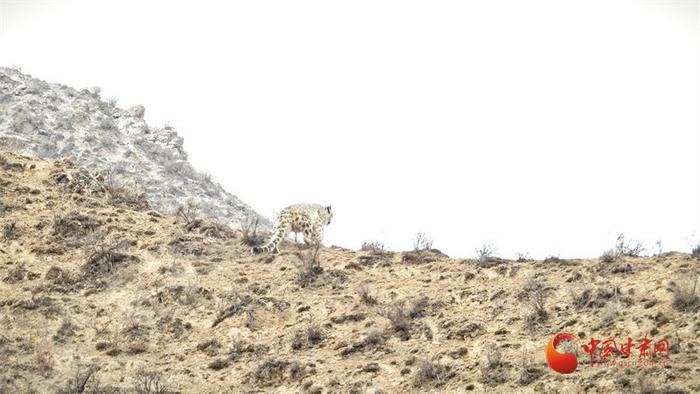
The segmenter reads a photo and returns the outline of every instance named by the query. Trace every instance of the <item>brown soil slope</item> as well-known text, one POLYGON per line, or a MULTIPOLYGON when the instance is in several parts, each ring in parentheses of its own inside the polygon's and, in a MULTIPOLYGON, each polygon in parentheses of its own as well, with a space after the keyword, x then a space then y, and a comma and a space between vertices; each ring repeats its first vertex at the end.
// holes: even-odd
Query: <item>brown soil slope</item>
MULTIPOLYGON (((700 392, 699 298, 691 283, 700 263, 689 255, 674 253, 651 257, 611 256, 609 260, 481 261, 451 259, 435 250, 399 253, 321 248, 313 265, 313 252, 288 241, 277 256, 251 256, 243 233, 189 216, 165 217, 149 211, 140 196, 105 186, 99 178, 66 162, 52 163, 0 152, 0 380, 0 392, 198 392, 419 392, 424 391, 473 392, 619 392, 665 390, 700 392), (670 339, 670 358, 665 365, 620 367, 589 366, 589 355, 570 343, 568 348, 578 350, 578 370, 569 376, 556 373, 545 363, 544 348, 551 337, 560 332, 575 333, 586 343, 592 338, 670 339)), ((627 360, 639 359, 636 349, 627 360)))

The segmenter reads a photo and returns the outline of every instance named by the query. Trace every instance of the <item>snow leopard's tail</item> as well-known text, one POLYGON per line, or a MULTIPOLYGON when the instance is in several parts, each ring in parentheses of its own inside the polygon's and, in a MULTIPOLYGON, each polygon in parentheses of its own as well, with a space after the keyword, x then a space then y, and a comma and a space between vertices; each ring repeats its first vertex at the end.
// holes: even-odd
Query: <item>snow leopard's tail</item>
POLYGON ((288 230, 287 225, 279 225, 279 223, 275 225, 270 241, 266 244, 260 246, 256 246, 251 249, 252 254, 257 254, 274 250, 277 251, 277 247, 280 242, 286 237, 288 230))

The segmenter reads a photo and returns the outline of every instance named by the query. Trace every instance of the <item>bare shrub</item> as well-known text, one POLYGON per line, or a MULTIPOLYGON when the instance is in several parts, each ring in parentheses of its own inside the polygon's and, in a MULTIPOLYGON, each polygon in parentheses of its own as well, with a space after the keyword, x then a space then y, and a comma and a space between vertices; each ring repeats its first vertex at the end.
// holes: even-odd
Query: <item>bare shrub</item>
POLYGON ((437 388, 442 386, 447 383, 447 381, 455 375, 449 366, 428 360, 422 360, 419 364, 413 379, 413 386, 417 388, 433 387, 437 388))
POLYGON ((569 294, 572 300, 573 306, 578 310, 585 308, 591 302, 593 297, 593 293, 591 289, 582 287, 579 288, 571 287, 569 289, 569 294))
POLYGON ((397 333, 402 340, 408 340, 411 336, 411 330, 412 320, 423 316, 430 303, 428 297, 420 297, 410 302, 403 301, 397 301, 393 303, 380 312, 380 314, 389 320, 393 331, 397 333))
POLYGON ((691 256, 693 257, 699 260, 700 260, 700 244, 698 244, 692 249, 691 256))
POLYGON ((264 242, 264 237, 257 232, 260 218, 256 215, 250 215, 243 219, 241 223, 242 239, 242 243, 248 246, 255 246, 259 245, 264 242))
POLYGON ((47 339, 44 339, 36 343, 34 351, 34 355, 35 361, 40 372, 46 376, 48 376, 52 372, 55 362, 54 357, 54 353, 53 349, 51 345, 47 339))
POLYGON ((549 264, 557 264, 566 263, 566 259, 563 259, 558 256, 552 256, 554 255, 550 256, 549 256, 544 259, 543 262, 549 264))
POLYGON ((164 394, 168 393, 167 385, 160 372, 156 371, 139 370, 134 377, 134 391, 138 394, 164 394))
POLYGON ((108 198, 112 204, 126 206, 136 210, 145 210, 149 208, 149 205, 146 194, 142 186, 134 182, 128 183, 122 180, 119 180, 114 171, 108 171, 102 174, 103 184, 108 198))
POLYGON ((258 365, 252 375, 254 380, 259 383, 267 384, 282 380, 286 370, 289 365, 289 362, 281 360, 269 359, 258 365))
POLYGON ((374 350, 382 348, 388 339, 388 335, 384 332, 380 330, 373 330, 368 332, 364 338, 360 341, 353 344, 349 347, 342 350, 341 353, 342 356, 346 356, 350 355, 354 353, 361 352, 370 349, 374 350))
POLYGON ((616 253, 611 249, 606 251, 599 257, 600 262, 607 263, 612 263, 616 261, 617 257, 616 253))
POLYGON ((477 256, 477 262, 480 267, 485 267, 489 266, 496 252, 496 250, 493 246, 485 243, 482 247, 475 249, 477 256))
POLYGON ((56 333, 53 337, 54 340, 58 342, 65 342, 66 338, 73 336, 78 328, 73 322, 69 315, 65 315, 62 320, 61 325, 58 329, 56 333))
POLYGON ((419 231, 415 236, 413 243, 414 251, 425 250, 432 249, 433 245, 433 239, 424 233, 419 231))
POLYGON ((693 313, 700 309, 700 297, 697 293, 698 276, 694 276, 696 277, 682 281, 681 284, 675 284, 671 288, 673 295, 673 306, 680 311, 693 313))
POLYGON ((100 225, 100 223, 92 217, 81 214, 78 210, 59 215, 54 215, 52 225, 52 235, 56 238, 68 242, 77 246, 78 245, 85 242, 85 237, 97 230, 100 225))
POLYGON ((195 221, 198 217, 200 208, 198 204, 192 199, 189 199, 186 204, 178 207, 175 213, 177 217, 183 221, 185 226, 189 225, 195 221))
POLYGON ((368 305, 374 305, 378 302, 377 301, 376 297, 372 295, 369 287, 365 282, 358 287, 357 291, 359 295, 362 302, 368 305))
POLYGON ((212 328, 216 326, 226 319, 230 317, 235 316, 245 311, 249 305, 254 304, 254 299, 249 295, 241 296, 237 293, 233 292, 235 293, 229 298, 232 298, 232 302, 229 306, 221 308, 218 313, 218 315, 212 325, 212 328))
MULTIPOLYGON (((636 382, 638 389, 639 394, 656 394, 662 392, 666 392, 658 389, 653 381, 650 377, 645 374, 640 374, 636 382)), ((669 393, 673 391, 668 391, 669 393)), ((678 391, 681 392, 683 391, 678 391)))
POLYGON ((97 230, 86 237, 85 243, 88 248, 86 263, 81 267, 84 273, 92 275, 98 275, 112 272, 116 264, 122 262, 129 257, 124 253, 130 244, 128 240, 118 240, 113 237, 109 237, 103 230, 97 230))
POLYGON ((606 305, 598 315, 599 317, 598 328, 604 328, 609 326, 613 323, 618 320, 621 315, 622 308, 618 302, 611 302, 606 305))
POLYGON ((4 241, 5 240, 11 240, 16 238, 18 233, 17 231, 18 227, 17 228, 16 222, 12 221, 13 222, 6 223, 3 227, 2 233, 4 241))
POLYGON ((101 393, 99 381, 97 375, 98 368, 94 366, 90 366, 85 369, 79 368, 71 379, 68 380, 66 387, 58 391, 59 394, 76 394, 90 392, 97 393, 101 393))
POLYGON ((516 256, 516 261, 521 263, 524 262, 530 261, 529 256, 528 258, 528 253, 518 252, 516 256))
POLYGON ((393 331, 397 333, 402 340, 406 340, 410 339, 411 318, 410 313, 410 309, 404 301, 397 301, 386 308, 381 314, 390 321, 393 331))
POLYGON ((545 307, 546 297, 547 299, 546 285, 544 281, 538 277, 532 276, 526 280, 520 293, 520 298, 525 298, 527 307, 524 320, 526 329, 530 332, 535 331, 548 316, 548 313, 545 307))
POLYGON ((384 255, 386 252, 386 248, 384 244, 380 242, 376 241, 367 241, 362 244, 360 251, 368 251, 376 255, 384 255))
POLYGON ((316 243, 303 258, 301 267, 297 279, 298 284, 303 288, 309 287, 315 282, 317 278, 323 271, 318 256, 321 247, 321 243, 316 243))
POLYGON ((316 324, 310 324, 309 326, 302 330, 297 331, 293 337, 291 347, 295 350, 312 347, 322 342, 325 337, 324 331, 316 324))
POLYGON ((497 344, 489 343, 486 346, 485 362, 481 369, 481 376, 480 381, 484 384, 491 386, 493 386, 504 383, 507 379, 507 374, 504 368, 503 358, 503 354, 497 346, 497 344))
POLYGON ((535 366, 532 357, 532 351, 527 351, 524 347, 520 359, 520 375, 518 379, 518 383, 522 386, 528 385, 540 377, 543 373, 543 371, 535 366))
POLYGON ((625 238, 624 234, 620 234, 617 238, 615 248, 615 254, 619 256, 637 257, 643 253, 645 249, 641 242, 637 243, 633 243, 625 238))

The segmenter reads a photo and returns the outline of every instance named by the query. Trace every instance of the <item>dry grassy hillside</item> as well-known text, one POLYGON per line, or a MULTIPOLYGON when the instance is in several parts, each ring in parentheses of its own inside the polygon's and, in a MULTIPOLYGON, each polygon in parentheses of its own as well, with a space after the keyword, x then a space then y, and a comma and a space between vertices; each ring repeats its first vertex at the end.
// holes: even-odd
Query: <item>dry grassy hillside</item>
POLYGON ((457 392, 650 392, 657 391, 700 392, 699 300, 691 282, 700 265, 694 256, 672 253, 651 257, 632 257, 615 252, 600 260, 507 261, 495 259, 457 260, 431 249, 398 253, 375 250, 355 251, 335 247, 321 248, 317 255, 288 241, 277 256, 250 256, 248 244, 257 237, 197 218, 193 207, 185 208, 177 218, 150 212, 142 196, 110 186, 88 172, 65 162, 46 162, 0 152, 0 393, 29 392, 173 392, 192 393, 246 392, 355 393, 440 391, 457 392), (573 332, 585 342, 590 338, 670 338, 670 360, 664 367, 589 367, 587 354, 580 352, 578 370, 570 375, 555 374, 544 361, 546 342, 558 332, 573 332))

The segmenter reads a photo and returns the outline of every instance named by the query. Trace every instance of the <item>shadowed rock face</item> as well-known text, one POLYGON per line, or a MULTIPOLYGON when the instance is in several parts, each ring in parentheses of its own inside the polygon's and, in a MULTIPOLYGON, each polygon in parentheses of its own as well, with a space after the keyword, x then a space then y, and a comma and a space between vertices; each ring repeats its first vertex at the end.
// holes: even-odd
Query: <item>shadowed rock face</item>
MULTIPOLYGON (((150 127, 143 118, 145 107, 138 105, 127 110, 116 107, 113 102, 100 99, 98 88, 78 90, 63 85, 47 83, 13 69, 0 67, 0 148, 53 160, 66 158, 93 171, 101 173, 110 181, 119 185, 144 190, 152 208, 164 213, 171 213, 192 200, 200 207, 201 215, 213 218, 237 228, 245 217, 257 214, 237 197, 223 189, 220 184, 212 182, 207 175, 196 171, 188 162, 182 139, 171 127, 158 128, 150 127)), ((260 227, 270 227, 267 219, 261 218, 260 227)))

